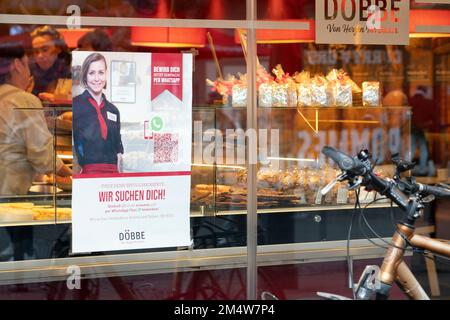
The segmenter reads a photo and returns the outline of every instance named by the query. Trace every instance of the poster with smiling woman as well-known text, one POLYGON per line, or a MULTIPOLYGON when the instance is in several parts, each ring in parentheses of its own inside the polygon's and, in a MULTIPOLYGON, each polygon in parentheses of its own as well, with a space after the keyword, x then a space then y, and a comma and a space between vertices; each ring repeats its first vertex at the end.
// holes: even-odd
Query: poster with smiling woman
POLYGON ((72 207, 73 252, 87 252, 187 246, 190 242, 189 220, 192 120, 192 54, 168 54, 74 51, 72 60, 73 86, 73 180, 72 207))

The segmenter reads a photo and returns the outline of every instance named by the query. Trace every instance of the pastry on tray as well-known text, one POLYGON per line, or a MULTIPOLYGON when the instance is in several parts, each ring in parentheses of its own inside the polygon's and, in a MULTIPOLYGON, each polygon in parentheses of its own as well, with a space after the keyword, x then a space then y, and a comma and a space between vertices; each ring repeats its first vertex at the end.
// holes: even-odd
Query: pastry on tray
POLYGON ((72 209, 70 208, 57 208, 50 206, 36 206, 32 208, 33 214, 33 220, 40 220, 38 221, 47 220, 54 220, 55 218, 55 213, 56 215, 56 219, 59 220, 70 220, 72 216, 72 209))
MULTIPOLYGON (((70 176, 65 177, 56 175, 56 186, 61 189, 67 191, 73 190, 72 189, 72 177, 70 176)), ((48 184, 53 185, 55 184, 55 175, 51 174, 45 176, 44 181, 44 182, 48 184)))

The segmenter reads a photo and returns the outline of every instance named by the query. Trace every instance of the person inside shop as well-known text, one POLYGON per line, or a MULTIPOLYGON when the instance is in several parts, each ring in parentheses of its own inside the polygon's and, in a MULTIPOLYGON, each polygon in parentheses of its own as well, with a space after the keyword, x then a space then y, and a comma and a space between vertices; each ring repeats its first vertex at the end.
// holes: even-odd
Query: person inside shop
POLYGON ((33 84, 32 93, 43 100, 53 101, 55 98, 55 92, 57 91, 62 94, 67 93, 71 88, 70 79, 71 81, 71 54, 69 49, 61 34, 55 29, 49 26, 43 26, 37 28, 31 32, 32 48, 33 55, 31 61, 30 67, 33 78, 33 84), (64 86, 65 81, 70 85, 64 86))
POLYGON ((122 172, 122 156, 124 152, 120 131, 120 113, 117 107, 107 100, 103 91, 106 87, 107 81, 107 65, 105 57, 99 53, 91 53, 84 61, 81 68, 80 82, 84 86, 85 90, 73 99, 73 129, 74 147, 77 161, 81 168, 80 174, 109 174, 122 172))
POLYGON ((426 98, 427 90, 425 86, 418 86, 414 94, 410 99, 410 104, 412 108, 411 135, 411 154, 414 155, 418 146, 419 152, 419 160, 418 164, 411 174, 418 176, 435 176, 436 170, 434 163, 430 158, 430 154, 426 137, 426 132, 430 131, 434 123, 434 111, 433 100, 426 98))
MULTIPOLYGON (((47 127, 41 102, 37 97, 26 91, 30 84, 31 76, 28 59, 23 46, 20 42, 5 42, 0 44, 0 178, 0 196, 11 196, 26 195, 32 185, 36 174, 51 174, 56 166, 57 175, 64 176, 70 176, 72 172, 59 158, 55 157, 53 146, 53 138, 47 127)), ((7 228, 12 241, 10 246, 1 252, 3 256, 12 250, 14 260, 20 260, 33 256, 33 247, 32 240, 33 236, 31 226, 21 228, 7 228)))
POLYGON ((110 38, 107 33, 100 29, 95 29, 95 30, 87 33, 80 38, 77 43, 77 49, 81 51, 112 51, 112 42, 110 38))
POLYGON ((415 95, 408 103, 408 97, 402 90, 396 89, 397 90, 392 90, 387 93, 383 100, 383 106, 391 107, 398 106, 406 106, 411 105, 413 113, 411 127, 411 158, 414 158, 417 146, 419 149, 419 161, 415 168, 413 169, 412 174, 418 176, 422 176, 426 175, 434 169, 429 170, 430 165, 428 160, 429 156, 428 146, 424 132, 422 128, 430 123, 426 120, 429 116, 424 115, 424 111, 429 113, 430 108, 425 108, 421 101, 415 95), (424 121, 424 123, 420 122, 424 121))

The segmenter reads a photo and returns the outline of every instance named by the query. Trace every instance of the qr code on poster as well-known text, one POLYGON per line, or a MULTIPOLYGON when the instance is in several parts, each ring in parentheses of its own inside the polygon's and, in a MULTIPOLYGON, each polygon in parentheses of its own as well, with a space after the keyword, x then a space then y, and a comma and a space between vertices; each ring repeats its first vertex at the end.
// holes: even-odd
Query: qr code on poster
POLYGON ((179 139, 178 134, 166 133, 154 133, 154 163, 175 163, 178 161, 179 139))

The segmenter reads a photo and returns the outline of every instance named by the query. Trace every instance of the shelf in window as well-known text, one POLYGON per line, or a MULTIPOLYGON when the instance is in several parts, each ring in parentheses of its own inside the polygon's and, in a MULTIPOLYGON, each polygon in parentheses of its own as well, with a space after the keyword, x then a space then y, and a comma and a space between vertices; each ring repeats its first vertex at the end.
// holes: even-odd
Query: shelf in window
POLYGON ((70 224, 72 220, 57 220, 59 221, 51 220, 38 220, 34 221, 30 221, 10 222, 0 222, 0 227, 7 227, 26 226, 49 225, 60 224, 70 224))
MULTIPOLYGON (((281 208, 259 209, 257 211, 258 214, 275 214, 273 213, 279 214, 301 212, 307 212, 328 211, 345 210, 349 210, 354 209, 355 205, 353 204, 346 205, 315 205, 300 207, 281 208)), ((246 210, 230 210, 228 211, 219 211, 215 214, 219 216, 222 215, 239 215, 248 213, 246 210)), ((392 205, 389 203, 379 203, 377 204, 373 204, 367 207, 367 209, 376 208, 388 208, 392 205)), ((393 207, 397 207, 397 205, 393 204, 393 207)))
MULTIPOLYGON (((335 106, 325 107, 259 107, 258 105, 257 109, 264 110, 296 110, 294 109, 303 110, 317 110, 321 111, 332 110, 400 110, 411 109, 411 106, 399 106, 391 107, 393 106, 367 107, 362 106, 340 107, 335 106)), ((209 108, 211 109, 218 109, 222 110, 226 109, 241 110, 245 110, 247 107, 235 107, 224 105, 211 105, 209 108)), ((196 106, 192 109, 196 110, 197 109, 201 110, 202 109, 208 108, 203 106, 196 106)))

